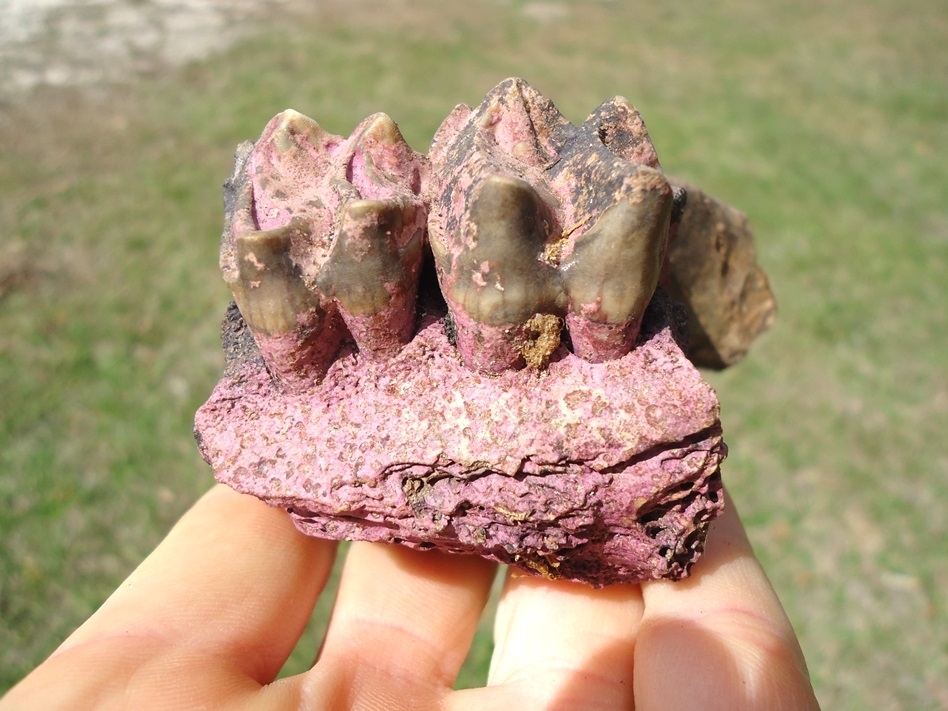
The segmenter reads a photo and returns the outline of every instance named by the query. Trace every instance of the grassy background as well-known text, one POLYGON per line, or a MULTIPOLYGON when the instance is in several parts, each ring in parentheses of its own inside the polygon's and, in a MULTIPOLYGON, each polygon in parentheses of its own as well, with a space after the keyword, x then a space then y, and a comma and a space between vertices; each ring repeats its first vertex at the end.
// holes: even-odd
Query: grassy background
MULTIPOLYGON (((271 115, 290 105, 345 135, 367 114, 383 109, 397 121, 411 144, 424 151, 439 122, 456 102, 473 103, 506 75, 525 76, 576 122, 607 97, 623 93, 643 112, 665 168, 748 212, 781 308, 778 324, 734 370, 708 376, 720 393, 730 456, 724 473, 758 551, 799 633, 820 700, 826 709, 948 709, 948 308, 948 188, 943 166, 948 145, 948 8, 918 0, 744 3, 522 2, 367 1, 327 4, 311 17, 271 23, 225 57, 102 91, 47 90, 0 108, 0 638, 0 692, 39 662, 106 597, 212 480, 190 438, 191 417, 220 375, 218 324, 229 297, 216 269, 221 191, 236 142, 256 137, 271 115)), ((482 679, 490 644, 482 634, 461 683, 482 679)), ((289 666, 302 669, 317 645, 318 618, 289 666)))

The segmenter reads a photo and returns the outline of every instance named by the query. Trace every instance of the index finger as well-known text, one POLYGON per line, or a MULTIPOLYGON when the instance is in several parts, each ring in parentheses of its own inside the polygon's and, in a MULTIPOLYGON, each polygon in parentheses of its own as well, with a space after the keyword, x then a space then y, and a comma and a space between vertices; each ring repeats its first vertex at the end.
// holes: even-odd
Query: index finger
POLYGON ((104 700, 110 693, 121 699, 180 699, 182 706, 198 706, 198 699, 215 706, 228 693, 253 690, 272 681, 297 642, 328 577, 334 557, 335 543, 308 537, 297 531, 285 512, 223 486, 215 486, 186 513, 157 548, 112 595, 53 655, 15 688, 5 702, 37 708, 85 707, 88 699, 104 700))

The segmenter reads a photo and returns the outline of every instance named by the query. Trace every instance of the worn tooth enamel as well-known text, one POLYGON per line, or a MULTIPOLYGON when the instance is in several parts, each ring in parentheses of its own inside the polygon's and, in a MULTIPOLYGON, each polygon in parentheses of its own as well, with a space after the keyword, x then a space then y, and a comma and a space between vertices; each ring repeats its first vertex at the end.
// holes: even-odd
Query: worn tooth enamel
POLYGON ((329 148, 335 143, 335 138, 311 119, 293 110, 286 110, 271 120, 255 146, 249 167, 254 199, 254 213, 259 229, 270 229, 287 224, 291 218, 305 214, 316 218, 316 222, 327 222, 328 216, 324 209, 332 210, 336 205, 325 205, 317 192, 318 182, 314 180, 313 171, 330 162, 329 148))
POLYGON ((300 391, 321 379, 339 346, 342 334, 334 308, 324 309, 318 294, 307 287, 300 271, 290 257, 290 245, 310 228, 305 222, 297 217, 287 225, 278 229, 240 233, 235 237, 237 269, 228 283, 242 316, 251 330, 270 372, 290 391, 300 391))
POLYGON ((459 267, 473 275, 470 281, 460 280, 454 284, 453 295, 477 321, 492 325, 519 323, 546 306, 555 295, 548 282, 552 275, 537 258, 544 250, 550 223, 545 207, 536 192, 525 180, 493 174, 485 180, 475 194, 469 209, 470 248, 459 260, 459 267))
POLYGON ((328 259, 317 280, 320 290, 338 303, 342 317, 360 350, 370 356, 390 355, 410 339, 413 333, 419 274, 423 257, 425 212, 422 206, 416 202, 396 199, 382 200, 359 200, 348 203, 344 209, 339 233, 328 259))
POLYGON ((554 269, 541 259, 551 226, 551 218, 543 201, 527 181, 508 176, 490 175, 471 190, 471 196, 459 225, 461 246, 453 251, 441 247, 435 251, 442 287, 457 328, 457 345, 466 364, 487 372, 495 372, 524 365, 523 348, 530 337, 525 331, 525 324, 533 315, 559 308, 566 302, 554 269))
POLYGON ((238 278, 229 284, 243 316, 252 330, 270 336, 290 331, 296 328, 297 314, 318 307, 318 297, 307 289, 297 268, 290 259, 289 251, 294 233, 305 231, 308 227, 300 220, 295 220, 284 227, 263 231, 256 231, 240 234, 236 237, 238 278))
POLYGON ((624 97, 618 96, 605 102, 592 112, 583 125, 590 133, 595 132, 601 142, 613 153, 623 159, 635 164, 660 169, 659 159, 640 113, 624 97))
POLYGON ((570 307, 566 320, 575 353, 584 359, 596 362, 614 359, 629 352, 638 334, 642 317, 658 283, 666 241, 672 204, 672 189, 660 174, 652 170, 654 176, 644 182, 647 188, 635 191, 627 198, 606 209, 591 228, 576 241, 571 254, 561 267, 570 301, 570 307))

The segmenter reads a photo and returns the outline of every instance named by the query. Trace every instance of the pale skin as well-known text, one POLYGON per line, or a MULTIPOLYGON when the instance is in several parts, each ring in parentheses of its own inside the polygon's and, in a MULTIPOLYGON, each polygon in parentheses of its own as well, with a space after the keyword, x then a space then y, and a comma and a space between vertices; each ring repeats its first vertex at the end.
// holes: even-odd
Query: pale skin
POLYGON ((299 638, 330 573, 337 544, 298 534, 285 513, 219 485, 197 502, 156 549, 85 624, 0 701, 0 709, 203 709, 436 711, 535 710, 738 710, 799 711, 818 709, 799 644, 776 595, 752 551, 733 504, 711 529, 705 554, 686 581, 619 585, 597 591, 580 584, 509 575, 497 609, 494 652, 486 688, 453 691, 452 686, 467 652, 494 579, 495 567, 480 559, 361 542, 351 545, 327 634, 315 664, 306 673, 273 681, 299 638))

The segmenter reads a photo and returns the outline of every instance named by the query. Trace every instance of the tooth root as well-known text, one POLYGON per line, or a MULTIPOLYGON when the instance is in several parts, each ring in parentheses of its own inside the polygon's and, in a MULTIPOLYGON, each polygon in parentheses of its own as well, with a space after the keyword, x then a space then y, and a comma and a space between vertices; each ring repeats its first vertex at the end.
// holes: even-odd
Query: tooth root
POLYGON ((301 238, 308 230, 308 226, 298 219, 279 229, 239 233, 235 239, 236 268, 224 274, 238 307, 253 335, 270 372, 287 390, 297 392, 306 389, 321 380, 339 347, 343 332, 336 313, 321 308, 319 296, 308 289, 299 270, 290 258, 289 250, 293 240, 301 238))
POLYGON ((541 259, 551 226, 551 217, 541 198, 527 181, 493 174, 472 189, 472 196, 461 222, 461 249, 449 249, 439 246, 434 249, 441 285, 457 328, 457 347, 466 366, 493 373, 524 366, 523 347, 527 338, 526 323, 534 314, 551 312, 565 304, 555 270, 541 259))
POLYGON ((338 236, 327 261, 317 280, 320 291, 337 302, 343 320, 360 350, 370 357, 390 356, 411 339, 414 331, 418 284, 423 256, 426 211, 420 200, 391 198, 386 200, 358 200, 350 202, 344 209, 338 236))
POLYGON ((643 314, 657 286, 665 249, 673 198, 669 183, 656 170, 640 169, 635 187, 629 195, 604 211, 593 226, 576 241, 569 259, 561 266, 565 287, 570 299, 566 321, 575 354, 590 362, 601 362, 621 357, 630 351, 638 335, 643 314))

